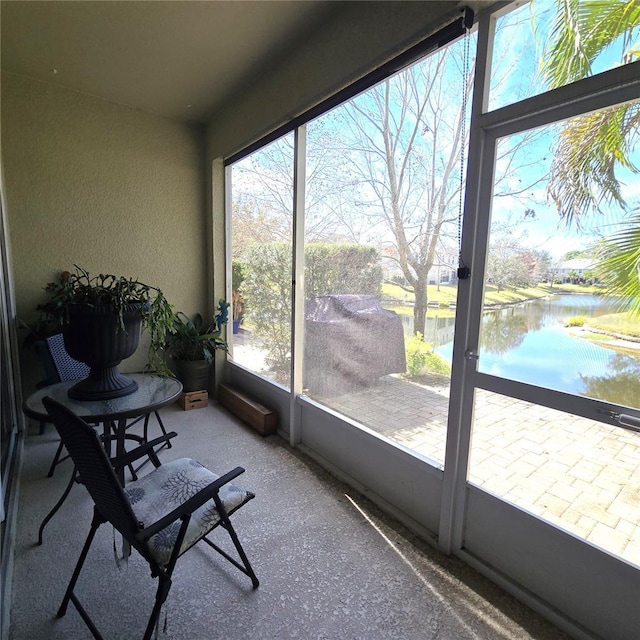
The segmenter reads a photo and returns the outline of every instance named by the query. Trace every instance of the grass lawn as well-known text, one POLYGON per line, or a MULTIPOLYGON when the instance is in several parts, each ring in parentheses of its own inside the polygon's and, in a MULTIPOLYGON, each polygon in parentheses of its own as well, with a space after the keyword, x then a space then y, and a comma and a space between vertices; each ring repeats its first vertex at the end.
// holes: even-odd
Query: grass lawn
POLYGON ((627 312, 622 313, 610 314, 601 316, 594 318, 588 318, 586 323, 588 327, 617 334, 640 338, 640 317, 634 316, 627 312))
POLYGON ((615 340, 613 336, 606 334, 597 333, 589 332, 583 332, 578 335, 582 338, 598 342, 609 342, 615 340))
MULTIPOLYGON (((521 289, 506 288, 499 291, 492 285, 488 285, 485 290, 485 304, 489 306, 511 304, 548 296, 570 293, 592 294, 600 292, 598 288, 572 284, 554 285, 542 284, 536 287, 521 289)), ((457 295, 457 287, 450 285, 428 285, 427 290, 428 301, 430 305, 428 309, 428 316, 449 317, 455 316, 455 310, 450 308, 450 304, 455 304, 457 295)), ((395 284, 385 282, 382 287, 382 293, 384 301, 384 307, 399 314, 413 315, 414 296, 413 292, 395 284)))
MULTIPOLYGON (((520 289, 505 288, 499 291, 496 286, 488 285, 485 290, 485 306, 512 304, 553 295, 566 294, 601 294, 602 288, 570 284, 554 285, 542 284, 536 287, 520 289)), ((640 338, 640 318, 627 313, 619 313, 590 318, 585 318, 585 324, 596 330, 619 335, 640 338)), ((427 312, 427 317, 455 317, 455 309, 449 306, 456 303, 457 287, 449 285, 428 285, 427 295, 430 305, 427 312)), ((392 283, 384 283, 382 287, 384 307, 399 314, 413 315, 414 293, 392 283)), ((604 334, 593 334, 590 339, 606 341, 604 334)))

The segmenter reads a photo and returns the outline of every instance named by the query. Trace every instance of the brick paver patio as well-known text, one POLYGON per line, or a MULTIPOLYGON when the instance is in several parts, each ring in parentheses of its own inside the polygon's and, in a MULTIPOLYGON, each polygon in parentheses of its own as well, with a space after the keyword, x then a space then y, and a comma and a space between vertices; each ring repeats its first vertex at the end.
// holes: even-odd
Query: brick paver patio
MULTIPOLYGON (((640 434, 480 390, 477 395, 469 479, 475 484, 635 564, 640 566, 640 434)), ((375 386, 331 397, 315 397, 319 401, 387 437, 443 465, 449 396, 449 387, 425 387, 387 375, 375 386)))

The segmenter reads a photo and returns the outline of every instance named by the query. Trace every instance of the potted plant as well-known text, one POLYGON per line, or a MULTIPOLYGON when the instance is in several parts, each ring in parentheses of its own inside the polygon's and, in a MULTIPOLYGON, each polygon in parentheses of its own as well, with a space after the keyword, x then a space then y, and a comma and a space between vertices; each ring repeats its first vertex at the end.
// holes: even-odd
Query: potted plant
POLYGON ((37 308, 58 322, 62 331, 67 352, 78 361, 86 363, 90 368, 90 375, 69 390, 70 397, 83 400, 94 400, 115 398, 133 393, 137 388, 136 382, 118 372, 119 363, 134 353, 138 346, 142 329, 150 334, 149 368, 155 368, 162 376, 170 373, 161 356, 167 333, 173 331, 173 310, 160 289, 133 279, 107 274, 92 276, 86 270, 75 265, 75 274, 67 271, 60 274, 57 281, 46 285, 47 302, 37 308))
POLYGON ((182 383, 185 392, 199 391, 207 389, 210 367, 214 359, 216 349, 227 351, 227 344, 222 336, 223 326, 227 324, 229 303, 221 299, 210 322, 205 322, 201 314, 197 313, 191 318, 182 312, 175 313, 173 324, 173 330, 166 338, 166 353, 175 361, 176 375, 182 383))

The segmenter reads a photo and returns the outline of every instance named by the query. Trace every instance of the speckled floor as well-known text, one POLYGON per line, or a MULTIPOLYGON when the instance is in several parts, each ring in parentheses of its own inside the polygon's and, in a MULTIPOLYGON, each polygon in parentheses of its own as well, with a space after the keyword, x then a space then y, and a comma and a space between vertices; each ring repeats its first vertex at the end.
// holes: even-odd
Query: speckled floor
MULTIPOLYGON (((262 584, 253 591, 249 580, 205 546, 197 546, 179 560, 166 610, 167 631, 158 637, 177 640, 251 639, 400 640, 528 639, 559 640, 567 636, 457 559, 444 557, 289 446, 279 436, 261 437, 216 406, 185 412, 174 406, 163 411, 165 424, 179 433, 173 449, 161 452, 164 460, 187 455, 221 473, 239 464, 247 469, 238 482, 255 492, 257 497, 234 516, 235 526, 262 584)), ((36 546, 38 524, 62 491, 72 470, 69 461, 59 466, 53 479, 45 476, 57 442, 51 426, 44 435, 30 436, 24 458, 16 546, 10 640, 84 640, 91 635, 72 606, 62 620, 54 617, 90 523, 92 508, 88 495, 82 486, 75 486, 65 504, 45 530, 43 546, 36 546)), ((126 566, 115 565, 113 528, 102 526, 90 553, 76 591, 106 639, 141 638, 153 600, 155 585, 144 562, 134 554, 126 566)))

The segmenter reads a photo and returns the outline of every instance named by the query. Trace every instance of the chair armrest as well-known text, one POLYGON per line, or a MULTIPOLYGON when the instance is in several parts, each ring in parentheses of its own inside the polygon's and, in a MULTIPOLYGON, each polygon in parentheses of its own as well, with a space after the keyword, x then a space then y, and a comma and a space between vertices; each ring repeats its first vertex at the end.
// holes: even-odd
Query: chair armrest
POLYGON ((145 455, 149 456, 156 467, 161 465, 155 453, 155 447, 167 442, 172 438, 177 436, 177 432, 170 432, 165 435, 159 437, 145 443, 122 455, 111 459, 112 466, 117 470, 132 463, 145 455))
POLYGON ((199 491, 182 504, 154 523, 136 533, 135 538, 141 541, 145 541, 177 520, 191 514, 201 506, 214 497, 219 492, 220 488, 243 473, 245 469, 241 467, 236 467, 211 483, 199 491))

